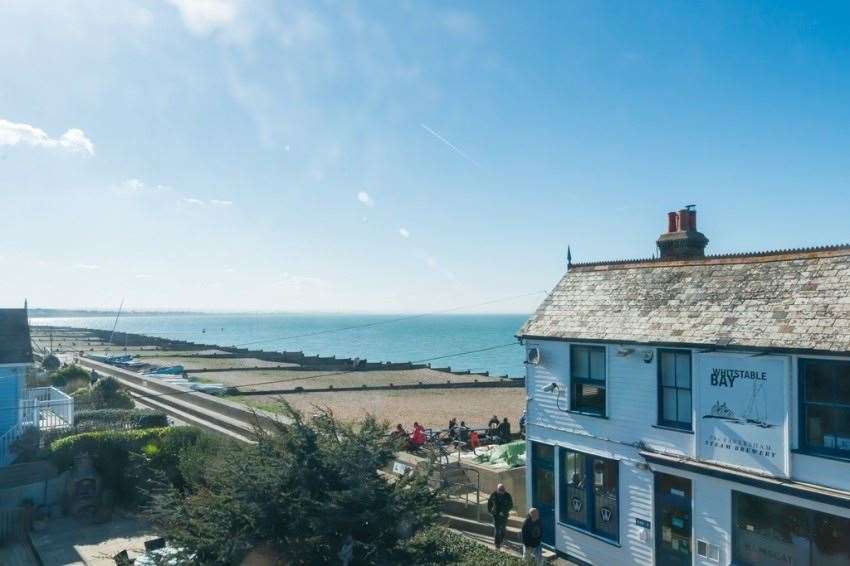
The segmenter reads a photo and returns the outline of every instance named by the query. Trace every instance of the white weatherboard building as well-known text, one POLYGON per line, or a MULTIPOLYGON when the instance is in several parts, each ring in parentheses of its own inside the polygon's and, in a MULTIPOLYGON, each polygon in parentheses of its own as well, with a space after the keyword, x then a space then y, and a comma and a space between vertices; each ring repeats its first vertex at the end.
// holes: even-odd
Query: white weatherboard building
POLYGON ((540 510, 545 526, 545 542, 572 561, 598 565, 641 564, 676 565, 828 566, 850 564, 850 246, 705 257, 706 238, 696 230, 696 211, 685 209, 669 215, 668 232, 659 238, 660 259, 574 264, 519 332, 527 353, 528 498, 540 510))

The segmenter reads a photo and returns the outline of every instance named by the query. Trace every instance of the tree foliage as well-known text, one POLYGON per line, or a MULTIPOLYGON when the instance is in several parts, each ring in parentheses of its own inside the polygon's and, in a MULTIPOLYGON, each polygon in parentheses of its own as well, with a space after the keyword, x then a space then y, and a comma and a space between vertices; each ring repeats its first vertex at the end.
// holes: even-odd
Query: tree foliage
POLYGON ((110 376, 99 378, 93 385, 79 389, 72 394, 75 400, 75 409, 84 410, 113 409, 131 409, 135 406, 128 393, 122 389, 118 381, 110 376))
POLYGON ((89 372, 77 365, 74 364, 63 367, 51 375, 50 379, 53 386, 62 388, 75 382, 89 383, 90 378, 89 372))
POLYGON ((287 405, 285 412, 292 424, 275 426, 272 431, 257 431, 257 443, 209 452, 189 448, 179 458, 178 469, 185 484, 182 489, 166 488, 155 495, 148 513, 165 535, 197 562, 214 565, 240 563, 252 550, 260 549, 278 564, 340 564, 339 552, 349 536, 353 541, 354 564, 397 564, 404 554, 403 542, 436 519, 439 509, 438 495, 427 487, 427 472, 411 474, 394 482, 378 472, 392 461, 398 442, 388 436, 388 423, 381 423, 371 416, 355 426, 338 422, 329 411, 309 420, 287 405))

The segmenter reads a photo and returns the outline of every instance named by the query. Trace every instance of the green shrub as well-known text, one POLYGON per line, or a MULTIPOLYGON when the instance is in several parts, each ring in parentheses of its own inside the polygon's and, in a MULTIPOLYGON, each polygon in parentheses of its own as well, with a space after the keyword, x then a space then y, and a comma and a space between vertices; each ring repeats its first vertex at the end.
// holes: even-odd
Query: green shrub
POLYGON ((93 409, 77 411, 74 416, 74 425, 78 432, 100 430, 109 428, 114 429, 142 429, 164 427, 168 426, 168 419, 165 413, 148 410, 136 409, 93 409))
POLYGON ((135 406, 132 399, 127 392, 122 389, 118 381, 110 376, 99 378, 92 386, 81 388, 71 394, 75 400, 75 406, 82 410, 115 409, 131 409, 135 406))
POLYGON ((53 354, 49 354, 43 359, 42 363, 42 367, 47 370, 52 371, 58 370, 61 365, 61 362, 57 356, 53 354))
POLYGON ((438 527, 432 527, 422 531, 404 543, 405 563, 421 566, 455 565, 462 566, 519 566, 524 563, 520 558, 488 548, 484 545, 444 528, 438 527))
POLYGON ((90 379, 90 375, 88 371, 79 366, 72 364, 57 371, 50 376, 51 382, 53 386, 61 388, 76 381, 77 382, 81 382, 88 383, 90 379))
POLYGON ((203 432, 193 427, 163 427, 137 430, 86 432, 65 437, 52 442, 49 449, 50 457, 60 472, 73 467, 75 458, 84 453, 89 453, 95 468, 103 481, 104 488, 113 490, 120 502, 131 503, 137 500, 140 477, 140 470, 131 466, 135 458, 146 458, 144 469, 151 472, 157 471, 168 472, 167 467, 170 462, 176 462, 180 450, 196 442, 203 432), (152 453, 153 457, 145 456, 152 453))

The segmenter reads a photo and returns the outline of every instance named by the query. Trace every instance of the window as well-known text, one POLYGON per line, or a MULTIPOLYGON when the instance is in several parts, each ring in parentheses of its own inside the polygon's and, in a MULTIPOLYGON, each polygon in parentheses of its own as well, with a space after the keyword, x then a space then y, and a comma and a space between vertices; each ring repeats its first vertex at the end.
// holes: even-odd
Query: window
POLYGON ((570 410, 600 416, 605 416, 606 394, 606 356, 604 347, 570 345, 571 385, 570 410))
POLYGON ((733 491, 733 563, 745 566, 786 566, 790 564, 802 566, 831 566, 846 565, 850 560, 850 539, 846 535, 850 530, 850 520, 833 515, 733 491))
POLYGON ((618 480, 618 462, 562 448, 560 452, 560 518, 561 522, 590 532, 604 538, 617 542, 619 537, 618 480))
POLYGON ((690 351, 660 350, 658 358, 658 425, 692 430, 692 401, 691 356, 690 351))
POLYGON ((800 448, 813 452, 846 457, 850 457, 850 362, 831 360, 801 359, 799 366, 800 394, 800 448))

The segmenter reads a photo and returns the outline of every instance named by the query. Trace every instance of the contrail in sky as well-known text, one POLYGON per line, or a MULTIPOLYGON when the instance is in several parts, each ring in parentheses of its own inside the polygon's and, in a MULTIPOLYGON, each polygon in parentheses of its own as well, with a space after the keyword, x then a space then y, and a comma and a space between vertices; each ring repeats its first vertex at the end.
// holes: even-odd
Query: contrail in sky
POLYGON ((460 149, 444 138, 439 134, 432 129, 423 123, 420 123, 421 127, 426 131, 446 145, 463 158, 479 168, 482 168, 480 164, 473 159, 460 149))

